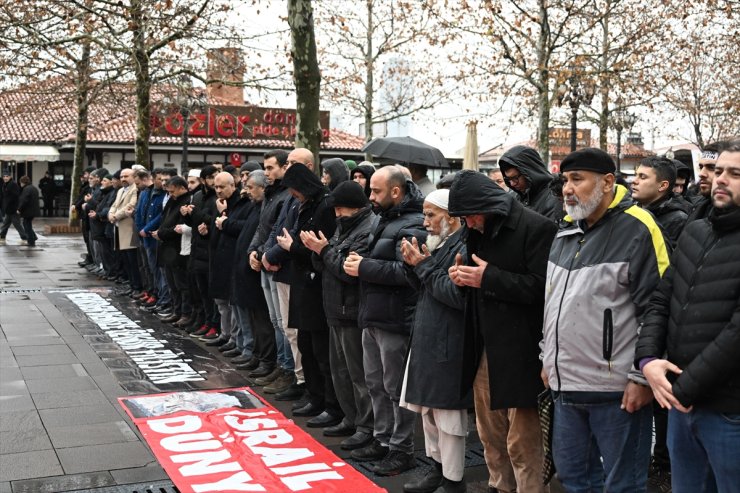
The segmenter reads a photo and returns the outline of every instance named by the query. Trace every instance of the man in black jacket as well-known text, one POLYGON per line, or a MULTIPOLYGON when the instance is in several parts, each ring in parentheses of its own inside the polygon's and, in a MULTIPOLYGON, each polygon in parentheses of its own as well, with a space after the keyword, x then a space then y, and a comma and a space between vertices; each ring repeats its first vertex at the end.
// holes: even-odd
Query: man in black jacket
POLYGON ((483 445, 490 477, 489 486, 505 491, 545 492, 542 480, 542 443, 537 410, 537 395, 545 388, 540 378, 539 342, 542 336, 542 329, 546 268, 550 247, 557 229, 555 222, 525 207, 483 174, 471 171, 463 171, 458 173, 450 191, 449 215, 464 218, 466 226, 467 264, 459 257, 449 273, 454 284, 466 288, 465 327, 465 360, 468 364, 463 370, 463 388, 473 386, 477 429, 483 445))
POLYGON ((34 218, 40 215, 39 196, 39 190, 31 183, 31 179, 27 176, 20 177, 20 183, 22 187, 19 199, 17 213, 22 219, 23 228, 28 246, 34 247, 37 239, 37 236, 33 229, 32 222, 34 218))
POLYGON ((4 170, 2 178, 2 209, 5 215, 4 219, 0 228, 0 245, 7 243, 5 239, 11 223, 18 232, 22 241, 26 241, 26 236, 18 214, 18 206, 20 195, 20 187, 13 181, 9 170, 4 170))
POLYGON ((632 198, 638 202, 641 206, 651 212, 660 226, 671 248, 675 247, 676 243, 688 217, 688 211, 685 205, 685 201, 679 201, 674 195, 673 189, 676 181, 676 167, 671 160, 661 157, 649 157, 642 160, 636 171, 634 180, 632 184, 632 198))
POLYGON ((362 331, 366 383, 373 404, 375 440, 367 446, 352 452, 352 457, 358 460, 382 460, 373 470, 376 474, 388 476, 398 474, 414 467, 416 463, 413 453, 413 438, 415 413, 400 407, 399 403, 404 364, 418 294, 411 283, 401 252, 401 240, 416 237, 418 241, 425 241, 426 233, 423 227, 422 196, 416 185, 395 166, 387 166, 372 174, 370 201, 379 213, 377 226, 372 230, 368 256, 363 256, 351 251, 344 264, 346 274, 360 278, 360 308, 358 320, 362 331))
POLYGON ((80 221, 82 234, 86 247, 86 253, 84 259, 77 264, 81 267, 86 267, 94 263, 91 250, 92 246, 90 242, 88 233, 89 227, 89 219, 87 216, 87 212, 82 209, 82 205, 86 202, 85 198, 90 192, 90 188, 88 182, 90 173, 96 170, 93 166, 85 169, 80 177, 80 186, 79 193, 74 203, 70 207, 70 213, 75 212, 80 221))
POLYGON ((693 206, 686 223, 699 219, 707 218, 711 212, 712 206, 711 190, 714 177, 714 170, 719 155, 729 144, 725 141, 709 143, 702 149, 702 153, 698 163, 699 170, 698 177, 699 181, 698 186, 698 193, 693 200, 693 206))
POLYGON ((564 215, 562 205, 550 191, 549 186, 553 178, 545 166, 538 152, 534 149, 524 146, 515 146, 503 154, 499 160, 499 166, 504 175, 504 181, 509 188, 514 191, 522 204, 540 214, 556 221, 560 220, 564 215))
POLYGON ((740 353, 740 190, 740 140, 731 144, 719 156, 715 166, 712 193, 714 209, 707 220, 694 221, 686 227, 672 258, 671 267, 666 272, 646 311, 636 351, 635 365, 641 368, 661 406, 669 409, 668 444, 672 466, 672 485, 674 493, 709 491, 735 491, 740 481, 740 353))
POLYGON ((327 436, 350 436, 341 443, 343 450, 352 450, 363 447, 372 440, 373 423, 372 404, 367 389, 363 364, 362 331, 358 326, 359 284, 356 277, 347 276, 342 265, 351 251, 365 256, 368 252, 368 239, 374 216, 362 187, 354 182, 342 182, 334 189, 330 196, 336 216, 337 226, 335 234, 329 239, 321 232, 306 231, 301 233, 301 240, 313 253, 314 266, 323 273, 323 304, 330 331, 330 358, 331 375, 337 399, 345 415, 344 420, 335 426, 325 428, 323 434, 327 436))

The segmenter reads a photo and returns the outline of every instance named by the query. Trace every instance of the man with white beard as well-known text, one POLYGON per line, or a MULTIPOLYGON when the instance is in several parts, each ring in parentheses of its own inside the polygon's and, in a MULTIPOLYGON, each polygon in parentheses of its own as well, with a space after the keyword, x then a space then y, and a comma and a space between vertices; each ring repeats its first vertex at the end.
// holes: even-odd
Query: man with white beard
POLYGON ((602 150, 589 148, 572 152, 560 163, 564 181, 563 192, 567 216, 551 247, 547 271, 543 334, 543 383, 551 388, 555 404, 553 424, 553 456, 560 481, 567 491, 618 491, 645 492, 651 441, 653 395, 643 375, 632 367, 640 319, 669 262, 663 235, 651 214, 633 203, 627 189, 615 183, 615 166, 610 156, 602 150))
POLYGON ((464 492, 465 436, 467 432, 467 409, 473 405, 471 388, 462 388, 463 349, 465 324, 464 311, 465 298, 464 289, 455 285, 448 276, 448 269, 455 264, 456 255, 466 255, 460 220, 448 216, 449 189, 440 189, 427 194, 423 206, 424 226, 428 233, 426 244, 420 247, 416 239, 402 241, 401 248, 404 262, 412 268, 419 295, 411 335, 410 345, 399 405, 422 415, 426 455, 432 459, 434 466, 425 476, 404 485, 405 493, 430 493, 436 491, 443 493, 464 492))

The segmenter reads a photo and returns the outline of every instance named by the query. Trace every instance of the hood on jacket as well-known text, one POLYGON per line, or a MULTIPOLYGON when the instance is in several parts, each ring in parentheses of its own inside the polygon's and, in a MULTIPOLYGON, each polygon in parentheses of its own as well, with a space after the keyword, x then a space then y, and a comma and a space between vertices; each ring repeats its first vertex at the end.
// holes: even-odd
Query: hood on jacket
POLYGON ((449 216, 455 217, 479 214, 508 216, 514 198, 482 173, 470 170, 464 170, 457 173, 450 189, 448 207, 449 216))
POLYGON ((297 191, 307 198, 312 198, 327 191, 318 177, 309 169, 305 165, 292 165, 285 173, 282 181, 282 185, 287 188, 291 188, 297 191))
POLYGON ((546 168, 539 154, 536 150, 522 145, 513 147, 503 154, 499 160, 499 166, 502 172, 504 180, 508 187, 515 191, 518 195, 524 195, 512 187, 506 175, 506 170, 514 168, 527 179, 529 185, 526 193, 536 192, 546 187, 548 187, 553 178, 552 174, 546 168))
POLYGON ((690 205, 680 195, 676 195, 672 192, 669 192, 663 199, 646 207, 652 213, 657 216, 665 214, 674 211, 680 211, 688 214, 690 211, 690 205))
POLYGON ((357 172, 359 172, 364 176, 366 180, 365 191, 366 196, 369 197, 370 195, 370 183, 372 175, 375 173, 375 167, 371 164, 361 164, 352 171, 353 175, 357 172))
POLYGON ((350 179, 349 173, 349 169, 343 160, 339 158, 326 159, 321 164, 323 170, 330 176, 331 180, 328 186, 329 190, 333 190, 337 185, 350 179))

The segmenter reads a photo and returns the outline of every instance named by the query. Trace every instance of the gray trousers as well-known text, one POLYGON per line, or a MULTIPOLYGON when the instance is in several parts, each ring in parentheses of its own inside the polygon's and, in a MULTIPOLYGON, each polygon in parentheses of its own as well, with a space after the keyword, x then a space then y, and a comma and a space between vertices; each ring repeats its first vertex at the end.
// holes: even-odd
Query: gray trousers
POLYGON ((413 453, 413 438, 416 413, 399 406, 400 392, 404 370, 404 361, 410 336, 371 328, 363 329, 362 342, 364 354, 363 358, 367 388, 372 401, 374 417, 374 436, 381 443, 389 446, 390 450, 397 450, 407 453, 413 453))
POLYGON ((330 363, 332 379, 337 399, 344 414, 344 423, 366 433, 371 433, 374 427, 372 402, 366 385, 363 361, 362 331, 356 327, 332 327, 330 329, 330 363))
POLYGON ((222 299, 213 299, 221 316, 221 330, 220 339, 226 341, 232 338, 232 336, 235 332, 235 318, 232 312, 233 309, 228 300, 222 299))

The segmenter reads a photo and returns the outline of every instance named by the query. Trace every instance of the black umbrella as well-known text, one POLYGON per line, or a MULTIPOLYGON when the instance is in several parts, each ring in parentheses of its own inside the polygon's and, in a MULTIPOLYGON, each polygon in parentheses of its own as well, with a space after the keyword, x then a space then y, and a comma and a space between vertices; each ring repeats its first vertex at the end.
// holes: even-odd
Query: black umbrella
POLYGON ((443 155, 438 149, 410 137, 386 137, 374 139, 363 147, 362 151, 370 154, 378 158, 392 160, 402 164, 416 164, 436 168, 448 168, 450 167, 443 155))

